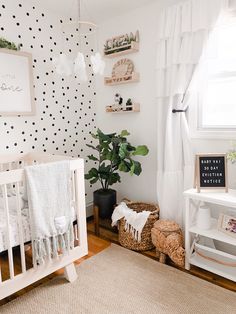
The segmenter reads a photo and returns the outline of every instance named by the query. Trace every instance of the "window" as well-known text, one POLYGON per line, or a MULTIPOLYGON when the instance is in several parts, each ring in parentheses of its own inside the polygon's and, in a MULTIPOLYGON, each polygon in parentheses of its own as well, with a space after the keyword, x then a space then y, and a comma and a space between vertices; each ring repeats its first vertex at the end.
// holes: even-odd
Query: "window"
POLYGON ((201 86, 198 90, 198 95, 195 108, 190 108, 190 129, 193 137, 226 138, 236 137, 236 38, 236 17, 224 18, 224 24, 221 20, 221 26, 218 25, 212 33, 207 46, 206 53, 207 56, 202 64, 201 77, 201 86))

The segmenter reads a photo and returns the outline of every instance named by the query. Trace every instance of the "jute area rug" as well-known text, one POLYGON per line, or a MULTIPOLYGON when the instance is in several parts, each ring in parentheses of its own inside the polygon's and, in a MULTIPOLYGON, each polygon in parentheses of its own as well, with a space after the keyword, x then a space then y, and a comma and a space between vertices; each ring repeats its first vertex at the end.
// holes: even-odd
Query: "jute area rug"
POLYGON ((86 260, 77 268, 78 274, 78 280, 72 284, 59 277, 54 279, 48 283, 37 288, 6 305, 0 308, 0 313, 8 314, 18 314, 33 313, 46 314, 63 313, 67 314, 82 313, 111 314, 115 313, 119 314, 126 313, 158 314, 189 313, 193 314, 198 313, 217 314, 219 313, 236 314, 236 294, 207 282, 145 257, 115 245, 110 247, 97 255, 86 260))

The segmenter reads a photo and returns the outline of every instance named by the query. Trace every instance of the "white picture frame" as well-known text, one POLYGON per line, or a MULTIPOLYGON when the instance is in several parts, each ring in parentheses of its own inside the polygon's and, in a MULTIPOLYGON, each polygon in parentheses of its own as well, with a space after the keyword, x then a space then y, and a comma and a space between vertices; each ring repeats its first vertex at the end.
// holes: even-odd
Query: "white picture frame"
POLYGON ((230 236, 235 237, 236 239, 236 217, 227 215, 222 213, 219 215, 218 224, 218 230, 227 234, 230 236))
POLYGON ((2 48, 0 51, 0 115, 2 116, 35 115, 35 106, 33 92, 33 85, 32 62, 32 55, 26 52, 16 51, 2 48))

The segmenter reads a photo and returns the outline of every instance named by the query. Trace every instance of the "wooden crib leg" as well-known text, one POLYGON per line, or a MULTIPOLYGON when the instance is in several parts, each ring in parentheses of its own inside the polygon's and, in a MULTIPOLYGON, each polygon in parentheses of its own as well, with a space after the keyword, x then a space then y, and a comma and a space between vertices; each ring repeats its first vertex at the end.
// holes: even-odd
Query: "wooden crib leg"
POLYGON ((67 265, 64 269, 66 279, 70 282, 72 283, 73 282, 77 279, 78 276, 76 270, 74 263, 70 263, 72 264, 67 265))

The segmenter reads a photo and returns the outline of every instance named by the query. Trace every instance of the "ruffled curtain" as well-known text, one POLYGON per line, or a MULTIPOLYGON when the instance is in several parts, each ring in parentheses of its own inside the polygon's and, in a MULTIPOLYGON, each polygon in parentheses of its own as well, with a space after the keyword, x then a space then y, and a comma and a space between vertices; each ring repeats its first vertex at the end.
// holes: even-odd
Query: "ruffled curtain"
POLYGON ((157 194, 162 218, 167 219, 173 219, 182 225, 183 199, 182 195, 184 190, 193 186, 194 162, 185 111, 191 104, 191 97, 190 88, 195 71, 200 59, 204 52, 204 48, 210 32, 224 9, 228 8, 228 0, 189 0, 182 3, 169 7, 163 11, 160 21, 156 68, 157 68, 157 85, 158 115, 158 162, 157 185, 157 194))

